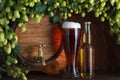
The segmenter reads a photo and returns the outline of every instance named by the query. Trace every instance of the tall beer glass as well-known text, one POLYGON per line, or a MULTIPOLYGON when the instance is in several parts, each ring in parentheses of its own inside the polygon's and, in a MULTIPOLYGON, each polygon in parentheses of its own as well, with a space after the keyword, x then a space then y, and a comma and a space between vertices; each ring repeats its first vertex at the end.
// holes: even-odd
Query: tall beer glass
POLYGON ((66 78, 69 79, 74 77, 78 77, 78 73, 77 75, 78 69, 78 67, 77 64, 78 66, 77 61, 78 53, 80 38, 80 31, 81 27, 80 23, 72 22, 64 22, 62 26, 62 30, 63 42, 66 58, 66 74, 67 72, 66 78))

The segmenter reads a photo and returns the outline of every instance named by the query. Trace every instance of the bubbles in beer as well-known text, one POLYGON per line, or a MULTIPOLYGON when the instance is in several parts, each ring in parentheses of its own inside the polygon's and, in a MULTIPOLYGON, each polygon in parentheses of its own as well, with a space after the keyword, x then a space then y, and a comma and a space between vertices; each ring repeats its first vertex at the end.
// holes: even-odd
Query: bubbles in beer
POLYGON ((81 27, 80 23, 76 22, 64 22, 62 26, 62 28, 81 28, 81 27))

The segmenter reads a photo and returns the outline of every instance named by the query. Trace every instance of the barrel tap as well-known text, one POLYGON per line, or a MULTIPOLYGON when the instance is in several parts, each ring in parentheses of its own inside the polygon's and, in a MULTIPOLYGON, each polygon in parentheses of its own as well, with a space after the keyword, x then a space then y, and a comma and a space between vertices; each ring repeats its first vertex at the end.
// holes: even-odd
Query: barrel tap
POLYGON ((36 47, 40 48, 38 50, 38 55, 35 59, 35 61, 38 61, 36 62, 41 63, 45 66, 46 65, 45 60, 45 58, 43 56, 43 47, 47 46, 43 44, 38 44, 40 45, 36 47))

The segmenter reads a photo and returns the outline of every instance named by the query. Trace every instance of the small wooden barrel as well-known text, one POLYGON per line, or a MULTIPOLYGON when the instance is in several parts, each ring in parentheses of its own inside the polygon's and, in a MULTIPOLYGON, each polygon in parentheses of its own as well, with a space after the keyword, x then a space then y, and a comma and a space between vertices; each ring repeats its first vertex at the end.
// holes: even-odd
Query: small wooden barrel
POLYGON ((15 31, 16 35, 17 33, 18 39, 18 45, 19 43, 22 47, 22 50, 18 56, 23 60, 29 64, 37 66, 39 65, 40 66, 50 63, 56 59, 60 53, 62 49, 62 45, 61 44, 62 40, 60 27, 57 25, 50 23, 49 18, 48 16, 44 16, 41 21, 40 23, 36 23, 34 20, 34 19, 29 18, 29 24, 28 22, 27 28, 25 32, 21 32, 21 28, 17 27, 15 31), (41 61, 43 58, 45 60, 45 64, 42 64, 41 61), (43 55, 42 59, 41 58, 41 50, 43 55), (40 47, 42 43, 42 48, 40 48, 40 47))

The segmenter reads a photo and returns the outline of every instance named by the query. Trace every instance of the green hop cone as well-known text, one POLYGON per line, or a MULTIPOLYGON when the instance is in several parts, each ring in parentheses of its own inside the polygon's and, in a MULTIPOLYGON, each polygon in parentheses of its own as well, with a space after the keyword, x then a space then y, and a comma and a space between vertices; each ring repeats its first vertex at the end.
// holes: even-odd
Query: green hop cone
POLYGON ((15 57, 13 60, 14 64, 17 64, 18 62, 18 61, 15 57))
POLYGON ((15 48, 16 43, 13 42, 11 45, 11 48, 15 48))
POLYGON ((0 28, 0 32, 3 32, 3 29, 1 25, 0 28))
POLYGON ((28 20, 29 20, 27 15, 24 15, 22 18, 23 21, 28 22, 28 20))
POLYGON ((5 39, 4 38, 3 45, 7 45, 8 41, 9 40, 5 39))
POLYGON ((97 17, 99 17, 99 12, 97 11, 95 11, 95 17, 99 18, 97 17))
POLYGON ((36 14, 35 16, 35 20, 38 24, 40 22, 44 14, 36 14))
POLYGON ((14 58, 10 56, 7 56, 6 63, 8 66, 12 65, 14 62, 14 58))
POLYGON ((70 11, 72 14, 74 12, 72 8, 70 11))
POLYGON ((5 26, 5 30, 7 31, 11 29, 10 28, 9 26, 5 26))
POLYGON ((115 0, 109 0, 111 5, 114 6, 115 2, 115 0))
POLYGON ((118 24, 120 21, 119 17, 115 17, 115 20, 118 24))
POLYGON ((116 3, 116 8, 119 9, 120 9, 120 1, 116 3))
POLYGON ((11 40, 12 40, 13 36, 13 33, 11 33, 8 35, 8 39, 11 40))
POLYGON ((75 14, 78 14, 80 12, 77 10, 75 10, 75 14))
POLYGON ((59 6, 60 5, 59 2, 54 3, 57 5, 55 6, 59 6))
POLYGON ((19 25, 18 26, 20 27, 24 24, 21 22, 17 24, 19 25))
POLYGON ((29 5, 30 7, 34 7, 35 3, 34 2, 30 2, 29 5))
POLYGON ((10 62, 6 61, 6 65, 10 66, 12 64, 10 62))
POLYGON ((25 77, 21 77, 24 79, 22 80, 27 80, 27 78, 25 77))
POLYGON ((34 13, 30 13, 30 17, 33 18, 34 18, 34 13))
POLYGON ((100 0, 100 2, 106 1, 104 0, 100 0))
POLYGON ((100 18, 103 23, 105 20, 105 19, 102 15, 100 18))
POLYGON ((8 13, 10 13, 10 7, 8 7, 4 10, 8 13))
POLYGON ((14 17, 19 18, 20 18, 20 14, 18 10, 15 10, 14 13, 14 17))
POLYGON ((89 0, 90 5, 91 4, 94 4, 94 0, 89 0))
POLYGON ((14 33, 13 40, 14 38, 14 42, 15 44, 18 40, 17 34, 16 36, 14 33))
POLYGON ((3 17, 4 18, 0 18, 0 24, 3 25, 9 24, 9 20, 7 18, 3 17))
POLYGON ((50 13, 50 17, 53 17, 54 16, 54 12, 51 11, 50 13))
POLYGON ((44 4, 47 4, 47 2, 48 1, 44 0, 44 4))
POLYGON ((0 32, 0 41, 3 42, 5 38, 5 36, 3 32, 0 32))
POLYGON ((85 17, 86 13, 84 12, 82 12, 81 15, 83 17, 85 17))
POLYGON ((66 5, 66 1, 62 1, 61 6, 65 7, 66 5))
POLYGON ((11 19, 12 19, 13 14, 11 12, 8 14, 8 18, 11 19))
POLYGON ((63 18, 65 20, 68 18, 67 15, 64 15, 63 18))
POLYGON ((56 8, 60 5, 59 2, 55 2, 54 7, 56 8))
POLYGON ((27 79, 24 73, 21 73, 20 75, 23 80, 27 80, 27 79))
POLYGON ((12 16, 12 21, 15 21, 16 19, 16 17, 14 16, 12 16))
POLYGON ((71 17, 73 15, 70 13, 68 13, 68 17, 71 17))
POLYGON ((9 43, 4 47, 5 52, 8 54, 12 53, 11 52, 11 47, 9 43))
POLYGON ((15 1, 9 0, 9 5, 12 6, 14 5, 15 1))
POLYGON ((1 41, 0 43, 0 47, 3 47, 3 43, 1 41))
POLYGON ((116 40, 117 44, 119 44, 120 46, 120 36, 118 36, 118 38, 116 40))
POLYGON ((23 24, 21 28, 23 33, 24 31, 25 33, 26 29, 27 29, 25 23, 24 26, 23 24))
POLYGON ((25 70, 25 74, 28 74, 29 72, 29 70, 25 70))

